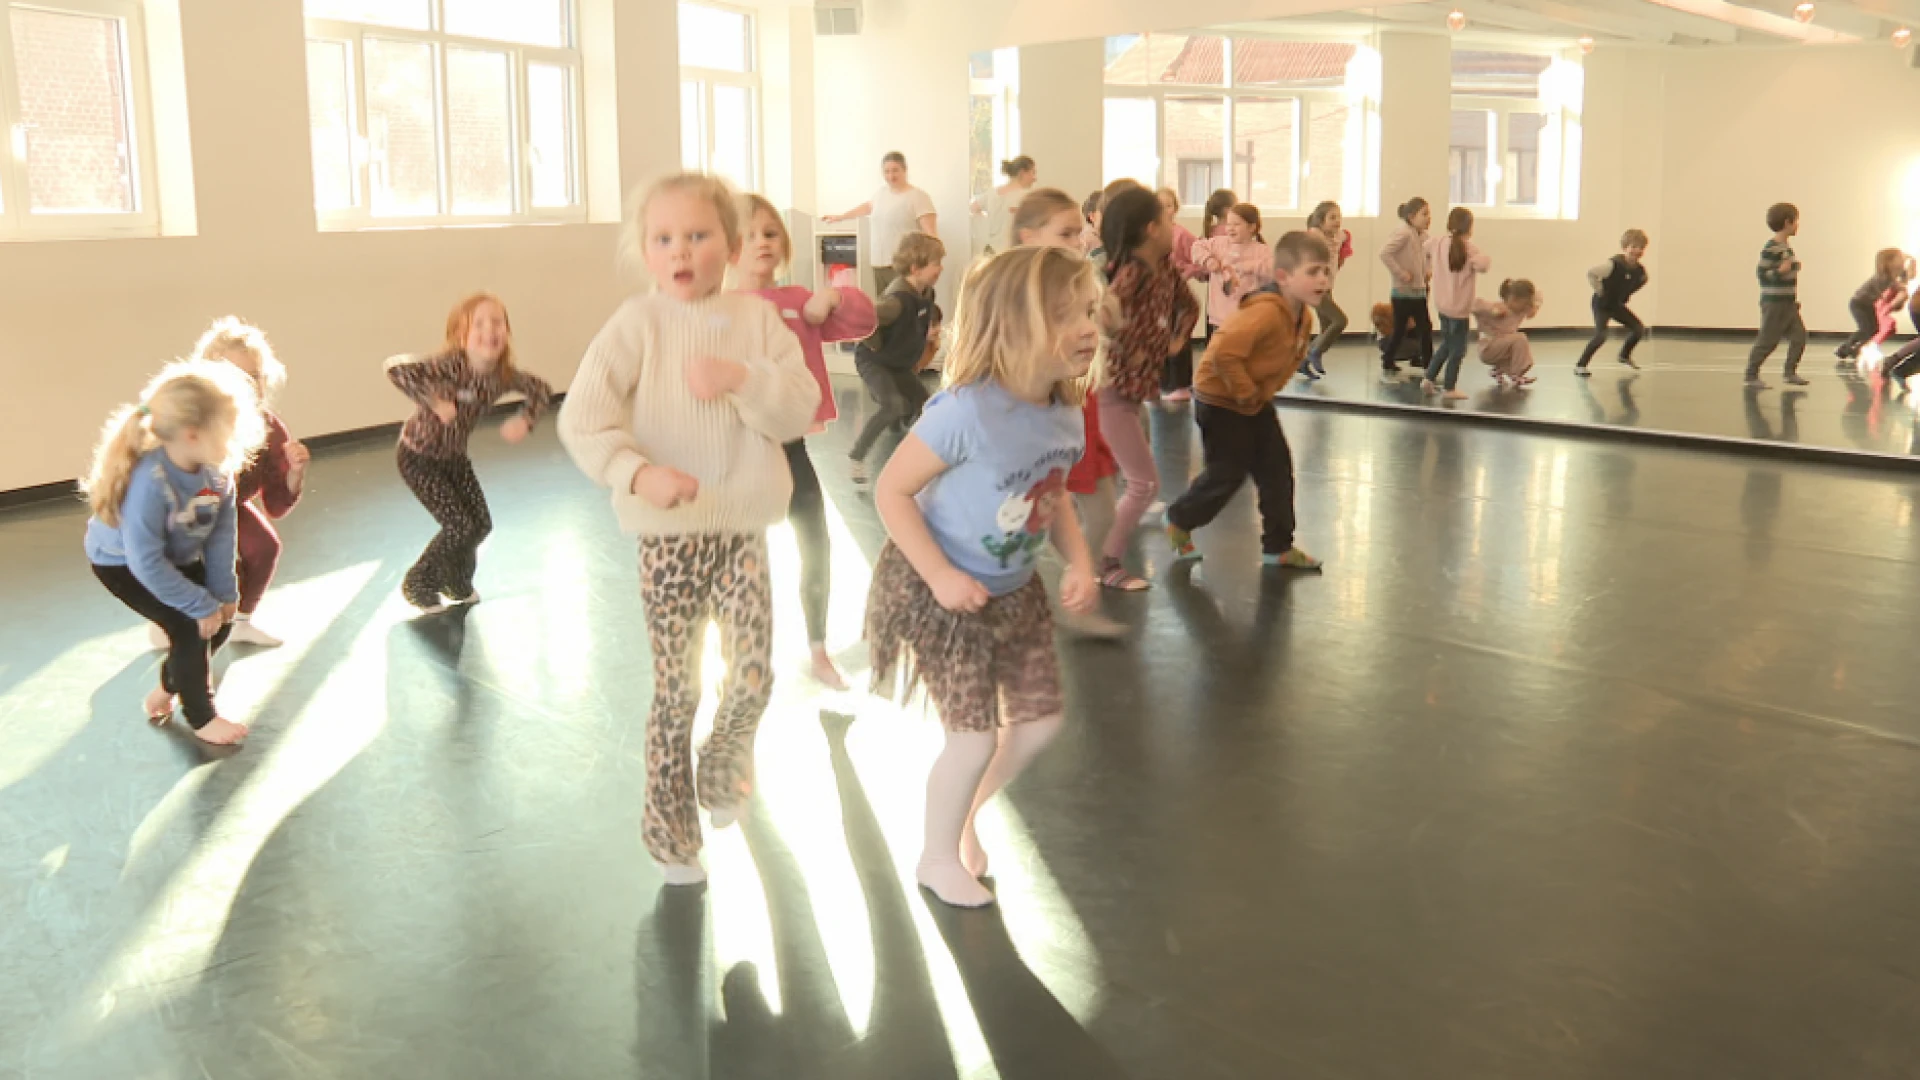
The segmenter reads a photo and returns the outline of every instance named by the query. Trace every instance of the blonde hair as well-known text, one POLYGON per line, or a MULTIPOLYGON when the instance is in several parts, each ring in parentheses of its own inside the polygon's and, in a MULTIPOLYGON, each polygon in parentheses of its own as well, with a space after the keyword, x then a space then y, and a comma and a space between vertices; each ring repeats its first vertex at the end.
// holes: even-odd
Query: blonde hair
POLYGON ((631 266, 644 266, 646 214, 653 201, 670 192, 689 192, 711 203, 717 211, 730 254, 740 247, 742 224, 739 207, 733 191, 724 180, 704 173, 684 172, 664 177, 643 188, 636 188, 629 198, 620 238, 619 253, 622 262, 631 266))
POLYGON ((120 511, 134 469, 145 454, 192 431, 226 430, 229 434, 226 458, 214 466, 229 477, 240 471, 265 439, 265 429, 252 381, 229 362, 193 358, 168 364, 144 389, 137 403, 116 408, 104 425, 90 466, 81 486, 94 516, 110 527, 120 526, 120 511))
POLYGON ((792 259, 793 249, 791 235, 778 209, 765 197, 756 193, 746 193, 738 197, 738 222, 743 231, 752 227, 753 220, 760 212, 769 215, 775 223, 780 238, 782 250, 780 266, 783 270, 792 259))
POLYGON ((1637 228, 1630 228, 1623 233, 1621 244, 1622 249, 1636 246, 1645 247, 1649 245, 1650 241, 1648 234, 1644 230, 1637 228))
MULTIPOLYGON (((1060 247, 1015 247, 977 265, 965 278, 960 291, 945 372, 945 386, 954 387, 990 381, 1015 389, 1033 385, 1046 357, 1059 346, 1058 324, 1065 318, 1076 294, 1083 288, 1098 292, 1100 282, 1091 262, 1060 247)), ((1090 389, 1097 384, 1104 357, 1097 356, 1094 368, 1081 378, 1056 382, 1049 390, 1056 402, 1083 405, 1090 389)))
POLYGON ((945 258, 946 252, 943 242, 933 235, 917 232, 912 232, 903 236, 892 260, 892 266, 896 274, 903 276, 945 258))
POLYGON ((459 352, 464 354, 466 338, 471 327, 474 315, 480 306, 490 303, 498 308, 507 331, 507 340, 497 362, 497 368, 503 383, 511 383, 516 374, 511 341, 512 328, 507 308, 497 295, 485 291, 474 293, 461 300, 449 312, 446 323, 443 348, 447 352, 459 352))
POLYGON ((266 406, 285 383, 286 372, 261 329, 234 316, 217 319, 195 344, 191 357, 198 360, 226 361, 237 354, 247 354, 253 359, 257 373, 256 388, 260 404, 266 406))
POLYGON ((1905 257, 1900 248, 1887 248, 1877 252, 1875 260, 1876 274, 1897 281, 1901 278, 1905 263, 1905 257))

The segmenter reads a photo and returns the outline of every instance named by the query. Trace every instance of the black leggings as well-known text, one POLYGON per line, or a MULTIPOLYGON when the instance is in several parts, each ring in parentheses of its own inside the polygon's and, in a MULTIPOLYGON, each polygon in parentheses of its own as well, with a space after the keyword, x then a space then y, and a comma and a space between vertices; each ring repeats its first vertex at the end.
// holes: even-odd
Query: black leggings
POLYGON ((1578 367, 1585 368, 1607 340, 1609 321, 1618 322, 1629 331, 1620 355, 1624 360, 1630 360, 1634 349, 1644 337, 1645 327, 1641 320, 1623 304, 1608 307, 1602 299, 1596 296, 1591 304, 1595 325, 1595 332, 1585 348, 1578 362, 1578 367))
MULTIPOLYGON (((128 566, 92 565, 96 578, 116 597, 143 618, 163 628, 169 640, 169 653, 160 670, 161 689, 179 695, 186 720, 197 731, 217 716, 211 680, 211 656, 227 641, 232 623, 225 624, 210 640, 201 638, 197 619, 162 602, 140 583, 128 566)), ((206 572, 203 562, 177 568, 193 583, 205 586, 206 572)))
POLYGON ((792 492, 788 516, 796 537, 801 561, 801 597, 811 646, 825 642, 831 579, 830 544, 824 496, 803 438, 783 444, 792 476, 792 492))
POLYGON ((1392 371, 1398 367, 1394 360, 1408 331, 1407 323, 1411 320, 1420 337, 1420 366, 1424 369, 1430 365, 1433 355, 1433 327, 1427 297, 1404 297, 1396 296, 1391 298, 1393 325, 1393 331, 1383 355, 1383 370, 1392 371))
POLYGON ((1192 389, 1194 361, 1192 343, 1190 339, 1183 348, 1169 357, 1164 366, 1161 387, 1163 394, 1192 389))
POLYGON ((863 382, 877 402, 877 407, 869 416, 849 451, 849 457, 863 461, 874 443, 886 429, 897 423, 913 421, 929 397, 929 391, 916 371, 887 367, 877 364, 864 364, 857 369, 863 382))
POLYGON ((491 531, 490 510, 468 457, 438 458, 417 453, 402 444, 397 453, 398 469, 403 480, 441 528, 403 579, 402 593, 411 604, 424 608, 439 605, 441 596, 459 601, 473 595, 478 548, 491 531))
POLYGON ((1873 304, 1855 299, 1849 301, 1849 309, 1856 322, 1856 330, 1836 351, 1836 355, 1846 359, 1857 356, 1861 348, 1879 334, 1878 314, 1873 304))

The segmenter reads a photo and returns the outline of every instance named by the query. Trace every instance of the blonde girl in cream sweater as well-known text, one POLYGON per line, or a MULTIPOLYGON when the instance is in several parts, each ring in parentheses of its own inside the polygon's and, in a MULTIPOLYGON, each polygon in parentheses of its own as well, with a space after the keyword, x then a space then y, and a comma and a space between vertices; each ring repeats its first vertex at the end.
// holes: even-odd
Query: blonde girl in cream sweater
POLYGON ((685 173, 661 181, 645 192, 627 218, 625 243, 639 250, 657 289, 622 303, 588 348, 561 411, 558 433, 576 463, 591 479, 611 488, 619 526, 638 541, 640 587, 654 659, 654 695, 647 726, 648 785, 642 835, 669 885, 704 881, 697 805, 707 807, 716 828, 735 821, 752 792, 754 735, 771 693, 772 608, 765 532, 787 512, 793 482, 782 444, 803 437, 813 421, 821 394, 796 339, 775 308, 756 296, 722 291, 728 264, 742 244, 736 199, 720 179, 685 173), (700 649, 708 620, 718 623, 728 668, 712 732, 694 760, 690 734, 700 702, 700 649))

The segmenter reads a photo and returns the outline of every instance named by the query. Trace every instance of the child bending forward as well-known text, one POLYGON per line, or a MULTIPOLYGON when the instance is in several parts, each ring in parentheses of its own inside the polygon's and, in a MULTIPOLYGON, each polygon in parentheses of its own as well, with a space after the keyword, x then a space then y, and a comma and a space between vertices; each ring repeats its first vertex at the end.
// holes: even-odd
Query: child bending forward
POLYGON ((1482 361, 1492 367, 1496 380, 1503 389, 1525 386, 1535 381, 1530 372, 1534 362, 1529 340, 1520 329, 1521 324, 1538 312, 1541 301, 1531 281, 1509 279, 1499 287, 1500 303, 1476 300, 1473 309, 1480 322, 1482 361))

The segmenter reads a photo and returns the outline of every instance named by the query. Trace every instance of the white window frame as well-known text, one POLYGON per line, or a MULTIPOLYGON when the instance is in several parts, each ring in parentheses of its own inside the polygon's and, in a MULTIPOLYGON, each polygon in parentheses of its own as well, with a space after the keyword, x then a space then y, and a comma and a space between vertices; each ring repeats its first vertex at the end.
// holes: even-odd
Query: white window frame
POLYGON ((161 233, 145 34, 141 3, 131 0, 0 0, 0 136, 0 198, 5 202, 0 217, 0 240, 37 240, 151 237, 161 233), (126 149, 133 159, 132 175, 134 211, 119 213, 36 213, 31 212, 25 142, 10 16, 15 8, 115 19, 119 24, 130 145, 126 149))
MULTIPOLYGON (((1262 204, 1262 210, 1301 216, 1312 208, 1301 205, 1306 182, 1307 122, 1313 104, 1336 104, 1359 110, 1365 124, 1374 123, 1372 110, 1346 87, 1304 88, 1236 84, 1234 57, 1237 42, 1270 41, 1351 45, 1363 50, 1368 46, 1351 38, 1235 32, 1201 29, 1162 32, 1168 36, 1204 36, 1225 38, 1222 85, 1176 84, 1133 85, 1103 83, 1103 99, 1153 100, 1156 127, 1154 189, 1168 186, 1165 180, 1166 102, 1168 98, 1213 97, 1223 99, 1221 157, 1228 187, 1234 189, 1238 171, 1234 150, 1234 120, 1238 99, 1256 99, 1264 102, 1293 101, 1293 202, 1286 206, 1262 204)), ((1369 150, 1365 126, 1348 130, 1345 152, 1359 157, 1364 171, 1377 169, 1369 150)), ((1357 191, 1349 191, 1344 177, 1342 204, 1357 208, 1364 204, 1370 185, 1363 181, 1357 191)), ((1183 212, 1199 211, 1203 204, 1183 202, 1183 212)))
MULTIPOLYGON (((679 68, 682 95, 686 92, 686 84, 694 83, 700 96, 701 142, 701 159, 697 167, 699 171, 711 172, 715 145, 713 91, 715 86, 739 87, 747 91, 750 120, 750 176, 745 184, 745 190, 759 191, 764 183, 763 123, 760 43, 758 39, 759 25, 755 10, 737 5, 701 0, 685 0, 697 6, 719 10, 743 17, 746 37, 747 72, 737 72, 681 64, 679 68)), ((675 0, 677 14, 680 0, 675 0)))
POLYGON ((578 46, 579 14, 574 0, 564 5, 569 46, 553 47, 445 33, 444 0, 428 0, 432 30, 420 30, 311 18, 305 19, 305 41, 346 45, 349 53, 349 96, 352 121, 352 170, 355 205, 348 208, 314 209, 321 231, 337 231, 582 222, 587 221, 582 56, 578 46), (512 212, 468 215, 449 210, 431 215, 378 215, 371 208, 373 156, 368 130, 364 46, 367 38, 404 43, 423 43, 432 47, 435 67, 434 104, 438 150, 438 204, 452 207, 451 133, 446 114, 448 49, 463 49, 508 55, 514 129, 508 139, 513 158, 512 212), (533 169, 527 74, 529 63, 561 67, 569 73, 571 203, 565 207, 532 207, 533 169))
MULTIPOLYGON (((1479 50, 1539 56, 1549 61, 1549 70, 1541 72, 1542 92, 1535 97, 1451 93, 1449 119, 1454 111, 1481 111, 1489 114, 1488 158, 1485 185, 1490 199, 1483 203, 1462 203, 1484 216, 1545 220, 1578 220, 1577 179, 1579 156, 1580 105, 1551 103, 1547 86, 1553 64, 1573 62, 1558 52, 1536 52, 1495 45, 1479 46, 1479 50), (1539 136, 1539 160, 1536 171, 1536 203, 1513 204, 1508 161, 1514 155, 1510 117, 1516 113, 1546 117, 1539 136)), ((1449 138, 1449 173, 1452 149, 1449 138)))

